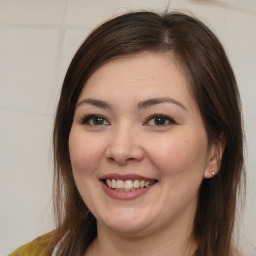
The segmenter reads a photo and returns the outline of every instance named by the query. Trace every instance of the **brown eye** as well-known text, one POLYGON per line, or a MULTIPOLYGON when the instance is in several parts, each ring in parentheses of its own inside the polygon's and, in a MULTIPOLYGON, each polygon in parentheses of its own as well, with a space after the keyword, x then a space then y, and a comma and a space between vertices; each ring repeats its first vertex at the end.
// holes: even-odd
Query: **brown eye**
POLYGON ((165 118, 159 117, 156 117, 154 120, 154 124, 157 125, 167 125, 165 124, 169 121, 165 118))
POLYGON ((109 125, 109 123, 103 116, 99 115, 89 115, 87 116, 83 118, 82 117, 81 123, 85 125, 99 126, 102 125, 109 125))
POLYGON ((166 115, 160 114, 157 115, 154 115, 149 118, 146 124, 148 125, 155 126, 165 126, 173 124, 175 124, 175 120, 170 117, 166 115))
POLYGON ((89 123, 91 124, 96 125, 103 125, 104 123, 104 119, 100 117, 95 117, 94 119, 93 117, 91 121, 93 121, 89 123))

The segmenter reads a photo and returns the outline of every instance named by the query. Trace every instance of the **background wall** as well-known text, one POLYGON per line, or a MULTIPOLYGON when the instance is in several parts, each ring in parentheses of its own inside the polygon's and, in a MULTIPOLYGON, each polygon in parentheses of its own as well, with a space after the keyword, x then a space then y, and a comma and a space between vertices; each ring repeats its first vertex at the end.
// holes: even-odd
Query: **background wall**
MULTIPOLYGON (((169 1, 165 0, 20 0, 0 0, 0 174, 0 255, 5 255, 22 244, 53 228, 52 221, 51 199, 52 165, 51 138, 53 118, 60 88, 66 70, 73 54, 82 41, 92 28, 104 19, 125 11, 144 8, 163 11, 167 6, 169 1)), ((254 256, 252 246, 256 247, 256 194, 255 190, 256 178, 256 141, 254 133, 256 129, 256 105, 255 101, 256 93, 256 1, 252 0, 223 1, 205 0, 171 0, 170 9, 190 11, 211 27, 220 38, 229 56, 239 83, 243 103, 248 147, 247 159, 248 183, 248 193, 243 228, 241 232, 243 245, 250 244, 250 249, 247 255, 254 256)))

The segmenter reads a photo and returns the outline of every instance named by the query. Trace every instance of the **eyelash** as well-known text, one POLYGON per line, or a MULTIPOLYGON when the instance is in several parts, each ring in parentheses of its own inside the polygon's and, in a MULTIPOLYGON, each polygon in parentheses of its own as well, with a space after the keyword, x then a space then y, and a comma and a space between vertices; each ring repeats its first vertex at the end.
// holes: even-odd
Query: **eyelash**
POLYGON ((164 114, 157 114, 150 116, 147 120, 145 124, 147 124, 152 120, 154 120, 154 124, 152 125, 159 126, 167 126, 172 124, 176 124, 176 121, 172 118, 164 114), (162 119, 163 122, 164 120, 164 124, 156 124, 157 117, 158 119, 162 119), (167 120, 168 124, 165 123, 167 120))
POLYGON ((101 125, 108 125, 110 124, 106 119, 104 116, 97 114, 90 114, 92 115, 88 115, 82 118, 81 119, 81 124, 86 125, 98 126, 101 125), (102 120, 103 122, 103 123, 97 124, 94 123, 94 120, 95 122, 97 118, 102 120), (93 123, 90 123, 91 120, 93 123), (107 122, 107 124, 105 123, 104 122, 107 122))
MULTIPOLYGON (((153 120, 154 120, 154 124, 150 124, 153 126, 167 126, 172 124, 176 124, 176 121, 172 118, 164 114, 153 114, 155 115, 151 115, 144 124, 145 125, 150 125, 149 122, 153 120), (160 122, 161 123, 156 124, 157 120, 158 118, 160 122), (166 125, 166 120, 169 123, 167 124, 166 125), (161 124, 162 120, 164 122, 161 124)), ((91 114, 81 118, 81 124, 84 125, 100 126, 101 125, 110 125, 110 123, 108 122, 104 116, 97 114, 91 114), (101 123, 95 123, 95 122, 98 118, 98 121, 101 120, 101 123), (91 120, 94 123, 90 123, 91 120)))

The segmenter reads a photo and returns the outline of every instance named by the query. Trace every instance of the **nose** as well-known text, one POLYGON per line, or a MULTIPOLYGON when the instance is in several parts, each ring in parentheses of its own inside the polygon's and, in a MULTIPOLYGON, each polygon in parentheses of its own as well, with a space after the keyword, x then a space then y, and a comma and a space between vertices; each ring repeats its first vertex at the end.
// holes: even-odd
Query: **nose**
POLYGON ((134 129, 130 127, 126 126, 127 127, 120 127, 116 129, 113 130, 111 135, 110 142, 106 150, 106 158, 110 161, 118 163, 120 165, 125 165, 131 162, 137 162, 142 160, 144 156, 144 152, 142 146, 139 141, 141 140, 139 133, 134 129))

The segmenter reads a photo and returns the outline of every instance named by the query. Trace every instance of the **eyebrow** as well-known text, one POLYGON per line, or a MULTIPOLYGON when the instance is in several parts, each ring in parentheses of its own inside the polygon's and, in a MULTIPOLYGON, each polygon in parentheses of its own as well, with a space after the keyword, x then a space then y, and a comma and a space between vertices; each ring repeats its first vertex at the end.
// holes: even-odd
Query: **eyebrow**
MULTIPOLYGON (((180 107, 185 110, 187 110, 187 108, 180 102, 171 98, 167 97, 162 97, 160 98, 152 98, 138 103, 138 108, 141 109, 147 108, 158 104, 165 103, 169 103, 174 104, 180 107)), ((95 106, 101 108, 105 108, 110 109, 111 107, 111 105, 104 101, 99 100, 90 98, 86 98, 88 99, 84 99, 77 103, 76 107, 78 107, 84 104, 87 104, 95 106)))
POLYGON ((167 97, 163 97, 161 98, 155 98, 149 99, 145 101, 143 101, 138 104, 138 108, 140 109, 150 107, 154 105, 160 104, 163 103, 169 103, 174 104, 180 107, 185 110, 187 110, 187 108, 180 102, 171 98, 167 97))
POLYGON ((84 104, 88 104, 101 108, 108 108, 108 109, 112 107, 107 103, 104 101, 99 100, 95 99, 88 98, 88 99, 81 100, 79 103, 77 103, 76 107, 80 107, 79 106, 84 104))

